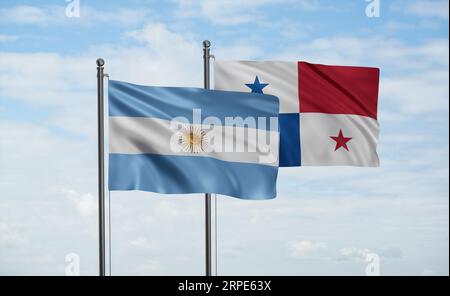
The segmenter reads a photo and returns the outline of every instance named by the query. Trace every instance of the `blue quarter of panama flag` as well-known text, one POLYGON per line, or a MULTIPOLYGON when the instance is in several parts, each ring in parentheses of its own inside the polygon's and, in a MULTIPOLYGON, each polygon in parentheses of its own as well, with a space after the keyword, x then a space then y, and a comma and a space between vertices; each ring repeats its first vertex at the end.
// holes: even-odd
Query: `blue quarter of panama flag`
POLYGON ((214 193, 247 199, 267 199, 276 197, 276 182, 278 170, 279 136, 278 121, 279 103, 277 97, 264 94, 208 90, 196 88, 142 86, 118 81, 109 80, 109 190, 141 190, 167 194, 214 193))

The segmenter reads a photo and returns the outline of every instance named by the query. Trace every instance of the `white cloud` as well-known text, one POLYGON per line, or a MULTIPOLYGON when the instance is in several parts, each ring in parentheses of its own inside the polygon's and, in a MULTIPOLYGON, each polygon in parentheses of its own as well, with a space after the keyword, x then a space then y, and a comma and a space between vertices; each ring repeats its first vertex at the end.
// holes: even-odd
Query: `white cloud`
POLYGON ((291 255, 296 258, 307 258, 317 256, 322 254, 327 248, 326 244, 325 244, 321 242, 315 242, 308 240, 301 240, 291 244, 290 247, 291 255))
POLYGON ((13 248, 22 247, 28 244, 29 242, 28 238, 23 235, 20 233, 10 225, 6 223, 1 223, 0 221, 0 247, 3 248, 13 248))
POLYGON ((150 240, 145 237, 141 236, 138 237, 138 238, 130 240, 129 243, 130 248, 135 249, 133 250, 145 251, 149 252, 158 251, 160 248, 160 243, 154 240, 150 240))
POLYGON ((137 25, 143 23, 152 17, 152 12, 144 7, 142 7, 139 9, 133 9, 123 8, 116 10, 111 10, 111 11, 99 9, 88 6, 82 6, 80 10, 80 21, 89 23, 87 24, 98 23, 102 23, 110 25, 119 25, 128 26, 137 25))
POLYGON ((309 42, 303 42, 297 46, 287 48, 285 52, 279 54, 273 57, 284 60, 296 60, 300 59, 318 63, 333 64, 378 66, 381 67, 382 72, 388 70, 394 72, 409 70, 425 70, 435 66, 449 66, 449 60, 448 56, 449 48, 447 39, 431 39, 417 45, 412 45, 406 44, 398 39, 375 36, 364 37, 360 38, 356 37, 331 37, 314 39, 309 42), (377 50, 382 43, 384 50, 377 50))
POLYGON ((223 60, 244 60, 248 59, 253 60, 260 56, 264 55, 264 51, 259 46, 255 45, 248 44, 248 42, 238 42, 232 45, 227 45, 223 44, 217 45, 214 44, 214 55, 218 57, 218 59, 223 60))
POLYGON ((126 80, 137 83, 143 83, 155 85, 172 86, 202 86, 202 59, 201 42, 194 39, 187 34, 175 33, 169 30, 166 25, 159 23, 146 24, 143 29, 129 32, 124 35, 139 43, 143 47, 113 48, 104 48, 103 51, 107 58, 107 71, 111 74, 111 78, 126 80))
POLYGON ((133 267, 132 274, 135 275, 139 275, 150 276, 155 275, 153 276, 162 275, 164 270, 160 262, 155 260, 144 260, 146 259, 138 261, 136 265, 136 266, 133 267))
MULTIPOLYGON (((90 183, 95 184, 96 169, 94 165, 96 157, 95 151, 96 147, 96 141, 95 137, 80 140, 69 137, 62 137, 43 124, 28 123, 21 121, 13 121, 1 120, 0 125, 0 160, 2 164, 1 177, 2 189, 7 199, 14 199, 26 193, 18 189, 23 187, 23 180, 27 180, 27 189, 31 190, 30 196, 42 195, 57 196, 64 196, 60 189, 70 186, 80 191, 91 192, 96 189, 80 190, 90 183), (89 181, 90 177, 94 180, 89 181)), ((93 134, 96 128, 91 123, 93 134)), ((94 115, 91 120, 96 120, 94 115)))
POLYGON ((167 219, 173 218, 177 216, 179 216, 179 211, 178 207, 174 204, 168 201, 162 201, 162 202, 158 204, 158 205, 155 209, 155 214, 156 216, 161 218, 164 217, 167 219))
POLYGON ((92 216, 97 214, 98 206, 98 199, 91 194, 90 193, 86 193, 82 194, 77 192, 77 191, 70 189, 63 189, 62 191, 67 197, 70 201, 74 203, 81 215, 86 216, 92 216))
MULTIPOLYGON (((402 8, 407 14, 420 17, 439 18, 439 19, 448 20, 449 18, 449 0, 419 0, 417 1, 411 1, 403 2, 402 8)), ((400 3, 397 4, 400 6, 400 3)))
POLYGON ((253 0, 247 1, 229 0, 207 1, 178 0, 178 9, 177 13, 181 16, 186 17, 196 17, 200 16, 205 18, 214 23, 225 25, 234 25, 251 21, 256 19, 254 14, 251 10, 271 2, 271 0, 253 0))
POLYGON ((0 96, 16 100, 24 101, 33 105, 53 109, 49 116, 45 121, 47 126, 54 126, 89 137, 95 137, 95 126, 91 123, 96 122, 96 108, 88 108, 96 97, 95 61, 99 52, 106 61, 105 72, 110 74, 111 79, 122 80, 137 83, 153 85, 178 86, 202 86, 202 54, 200 44, 193 39, 171 32, 164 24, 156 23, 147 25, 141 30, 137 30, 127 33, 126 36, 139 43, 140 47, 132 46, 119 48, 110 46, 92 48, 87 54, 76 56, 66 56, 55 53, 12 53, 0 52, 0 96))
POLYGON ((360 249, 353 247, 345 247, 340 250, 338 260, 358 260, 365 261, 368 254, 372 253, 373 252, 369 249, 365 248, 364 249, 360 249))
POLYGON ((448 111, 449 105, 448 97, 449 95, 449 86, 448 88, 449 75, 448 71, 442 70, 435 71, 425 71, 421 74, 398 76, 390 78, 382 78, 380 84, 380 98, 387 100, 398 105, 403 113, 414 114, 426 113, 436 111, 448 111))
POLYGON ((0 69, 1 85, 0 96, 19 99, 34 103, 57 106, 63 106, 72 101, 76 101, 81 104, 84 102, 80 99, 80 93, 88 91, 95 86, 95 80, 93 81, 87 77, 82 73, 91 70, 95 71, 95 60, 90 62, 87 58, 79 57, 64 57, 55 53, 10 53, 0 52, 0 69))
MULTIPOLYGON (((0 121, 0 149, 2 200, 0 207, 1 215, 21 224, 28 224, 24 232, 33 243, 26 248, 27 254, 22 254, 19 249, 2 249, 0 260, 0 274, 60 274, 65 252, 77 251, 84 258, 82 270, 82 274, 92 274, 96 272, 95 260, 88 259, 97 254, 90 247, 97 244, 96 211, 97 207, 96 184, 97 180, 96 165, 96 70, 95 61, 100 51, 106 61, 105 70, 111 78, 150 85, 202 86, 202 58, 201 43, 183 33, 175 33, 162 24, 155 23, 138 30, 125 34, 132 45, 124 47, 108 46, 95 47, 80 55, 64 55, 57 53, 0 53, 0 96, 14 104, 30 106, 32 114, 25 110, 22 119, 0 121), (31 270, 21 258, 42 254, 51 250, 46 268, 31 270), (27 120, 40 112, 44 114, 35 122, 27 120), (22 206, 27 208, 23 216, 17 214, 22 206), (61 244, 48 246, 48 242, 56 241, 55 236, 61 244), (22 181, 27 179, 25 188, 22 181)), ((203 221, 198 211, 203 204, 185 196, 179 200, 172 196, 167 201, 156 194, 146 193, 140 202, 126 194, 123 204, 117 191, 113 195, 113 222, 113 255, 124 254, 122 261, 119 256, 114 257, 114 264, 121 264, 120 274, 157 274, 162 272, 163 264, 153 260, 144 264, 141 256, 152 248, 157 252, 159 241, 164 248, 157 253, 165 265, 171 266, 168 272, 175 271, 185 274, 201 274, 201 253, 202 239, 195 237, 203 221), (184 256, 186 267, 179 268, 174 253, 184 256), (142 232, 154 234, 155 238, 150 241, 141 240, 142 232), (173 244, 175 238, 185 241, 182 251, 179 244, 173 244), (166 236, 167 233, 177 233, 176 237, 166 236)), ((0 112, 10 112, 8 103, 0 112)))
POLYGON ((114 26, 120 25, 125 26, 135 25, 143 22, 151 15, 151 11, 145 8, 139 9, 133 9, 123 8, 112 11, 95 8, 87 5, 83 5, 83 1, 81 1, 80 12, 80 17, 72 17, 70 18, 66 16, 66 6, 43 6, 19 5, 0 9, 0 23, 3 22, 30 25, 44 25, 79 24, 90 25, 96 23, 103 23, 114 26))
POLYGON ((202 17, 213 23, 221 25, 236 25, 244 23, 263 21, 260 11, 264 6, 264 9, 272 9, 269 7, 276 5, 288 5, 293 8, 308 11, 313 11, 319 9, 319 1, 315 0, 249 0, 245 1, 235 0, 217 0, 213 1, 203 0, 177 0, 178 9, 177 14, 182 17, 202 17))
POLYGON ((402 257, 403 253, 400 249, 396 248, 383 248, 375 250, 377 251, 375 252, 382 257, 387 258, 394 258, 398 259, 402 257))
POLYGON ((387 259, 397 259, 401 258, 402 254, 401 249, 391 248, 381 248, 376 250, 372 250, 368 248, 344 247, 339 250, 337 260, 340 261, 352 260, 361 261, 367 261, 367 255, 373 253, 378 255, 379 257, 387 259))
POLYGON ((413 27, 415 26, 409 23, 396 21, 388 21, 387 23, 386 21, 385 27, 388 32, 404 30, 415 28, 413 27))
POLYGON ((113 273, 117 275, 140 274, 202 274, 203 260, 203 237, 204 221, 202 213, 204 203, 200 195, 194 197, 177 195, 166 196, 147 192, 111 192, 112 203, 113 273), (149 263, 155 263, 158 270, 152 270, 155 266, 149 263), (144 262, 141 258, 147 258, 149 262, 144 262))
POLYGON ((18 36, 12 35, 10 35, 0 34, 0 42, 3 42, 14 41, 18 39, 18 36))
POLYGON ((436 274, 436 272, 434 270, 430 269, 424 269, 422 273, 423 276, 435 276, 436 274))
POLYGON ((0 18, 3 21, 10 21, 18 23, 32 24, 41 23, 48 20, 47 19, 51 16, 42 9, 38 7, 25 5, 21 5, 8 8, 4 8, 0 9, 0 18))
POLYGON ((292 1, 292 5, 297 6, 301 9, 305 11, 315 11, 321 8, 321 6, 319 0, 295 0, 297 1, 292 1))

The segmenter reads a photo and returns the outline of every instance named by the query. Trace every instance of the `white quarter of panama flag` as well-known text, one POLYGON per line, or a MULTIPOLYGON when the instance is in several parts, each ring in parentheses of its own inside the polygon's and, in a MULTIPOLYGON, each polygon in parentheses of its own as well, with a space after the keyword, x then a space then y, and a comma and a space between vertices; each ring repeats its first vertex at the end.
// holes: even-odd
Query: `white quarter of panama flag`
POLYGON ((218 90, 232 90, 244 92, 259 92, 267 94, 275 94, 279 99, 280 106, 279 113, 299 113, 298 84, 298 67, 297 62, 269 61, 262 62, 248 61, 215 61, 215 70, 214 88, 218 90), (252 87, 259 87, 262 89, 252 89, 252 87))
POLYGON ((190 124, 155 118, 135 117, 116 116, 109 118, 110 142, 110 153, 127 154, 154 154, 182 156, 211 157, 225 161, 247 163, 253 163, 274 166, 278 166, 279 132, 238 126, 229 126, 202 124, 190 124))
POLYGON ((379 166, 379 159, 375 149, 377 142, 379 130, 379 125, 377 120, 369 117, 352 115, 313 113, 305 113, 300 117, 301 135, 301 145, 302 165, 309 166, 337 166, 341 165, 362 166, 375 167, 379 166))

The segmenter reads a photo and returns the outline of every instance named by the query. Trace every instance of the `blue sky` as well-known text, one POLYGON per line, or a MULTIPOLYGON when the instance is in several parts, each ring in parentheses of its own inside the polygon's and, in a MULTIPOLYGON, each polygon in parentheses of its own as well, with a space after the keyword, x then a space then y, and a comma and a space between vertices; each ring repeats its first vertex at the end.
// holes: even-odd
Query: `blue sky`
MULTIPOLYGON (((114 79, 151 85, 202 86, 202 40, 210 38, 216 59, 299 60, 329 64, 375 66, 381 69, 379 108, 380 133, 379 150, 381 165, 380 169, 358 168, 292 168, 280 170, 277 200, 249 202, 218 196, 218 274, 364 275, 366 253, 373 252, 380 256, 381 275, 449 275, 449 199, 449 147, 448 128, 449 120, 448 0, 380 1, 380 18, 368 18, 365 13, 367 1, 283 0, 250 0, 94 1, 80 0, 80 17, 67 17, 65 11, 69 2, 62 0, 40 1, 17 1, 1 0, 0 8, 0 274, 64 274, 66 254, 79 254, 82 275, 97 273, 96 158, 96 100, 95 59, 100 56, 106 59, 106 71, 114 79)), ((138 192, 112 192, 112 274, 203 274, 203 200, 201 195, 169 196, 138 192)))

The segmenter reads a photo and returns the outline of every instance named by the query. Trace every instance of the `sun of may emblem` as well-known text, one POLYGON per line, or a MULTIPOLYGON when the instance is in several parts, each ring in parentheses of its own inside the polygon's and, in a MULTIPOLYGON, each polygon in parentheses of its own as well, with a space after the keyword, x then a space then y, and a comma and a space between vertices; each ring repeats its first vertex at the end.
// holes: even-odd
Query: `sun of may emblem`
POLYGON ((198 153, 206 151, 208 144, 208 138, 205 131, 200 128, 201 127, 195 126, 184 126, 179 133, 179 137, 178 142, 184 152, 198 153))

